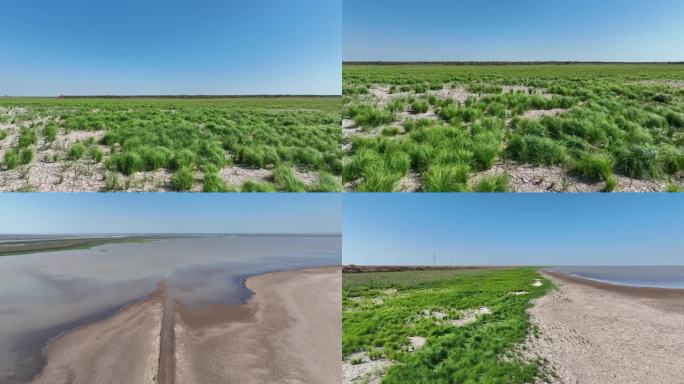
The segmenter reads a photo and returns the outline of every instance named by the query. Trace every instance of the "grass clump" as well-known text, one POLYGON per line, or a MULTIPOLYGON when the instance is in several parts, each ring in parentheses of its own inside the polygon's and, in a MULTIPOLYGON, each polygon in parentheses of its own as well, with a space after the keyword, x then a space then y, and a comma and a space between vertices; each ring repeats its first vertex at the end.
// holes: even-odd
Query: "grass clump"
POLYGON ((601 181, 607 181, 613 175, 614 159, 609 154, 599 153, 593 154, 585 154, 575 167, 575 172, 584 178, 592 182, 601 181))
POLYGON ((23 165, 25 165, 30 164, 34 157, 34 150, 31 146, 26 148, 22 148, 19 153, 19 163, 23 165))
POLYGON ((430 167, 423 176, 424 188, 425 192, 463 192, 467 191, 467 184, 470 168, 468 164, 458 164, 450 165, 438 164, 430 167))
POLYGON ((554 165, 562 163, 567 159, 565 148, 559 143, 548 138, 531 135, 526 135, 522 136, 516 136, 510 141, 506 150, 509 157, 520 162, 536 165, 554 165))
POLYGON ((616 171, 626 176, 637 179, 654 178, 660 174, 661 168, 657 158, 657 151, 653 148, 647 145, 638 144, 634 144, 627 147, 624 147, 617 150, 616 171))
POLYGON ((19 164, 19 157, 17 151, 14 149, 8 149, 5 153, 3 158, 3 162, 4 166, 8 169, 12 169, 16 168, 19 164))
POLYGON ((414 114, 419 114, 426 113, 429 109, 429 105, 427 102, 421 101, 416 101, 411 104, 411 112, 414 114))
POLYGON ((190 169, 186 168, 180 168, 174 172, 171 178, 171 185, 173 190, 178 191, 187 191, 191 189, 193 185, 194 178, 194 174, 190 169))
POLYGON ((377 127, 384 124, 389 124, 394 120, 394 116, 392 112, 388 110, 382 110, 366 105, 356 105, 354 106, 350 106, 347 111, 347 116, 352 119, 353 119, 356 124, 362 127, 377 127))
POLYGON ((81 143, 78 142, 71 145, 68 150, 68 154, 67 155, 70 160, 76 160, 81 159, 84 155, 86 151, 86 150, 85 146, 81 143))
POLYGON ((278 188, 278 190, 289 192, 305 192, 307 189, 304 183, 301 182, 293 173, 290 167, 282 165, 276 168, 273 173, 274 182, 278 188))
POLYGON ((509 188, 509 179, 508 175, 504 174, 498 174, 496 175, 488 175, 483 177, 477 182, 473 188, 473 192, 508 192, 509 188))

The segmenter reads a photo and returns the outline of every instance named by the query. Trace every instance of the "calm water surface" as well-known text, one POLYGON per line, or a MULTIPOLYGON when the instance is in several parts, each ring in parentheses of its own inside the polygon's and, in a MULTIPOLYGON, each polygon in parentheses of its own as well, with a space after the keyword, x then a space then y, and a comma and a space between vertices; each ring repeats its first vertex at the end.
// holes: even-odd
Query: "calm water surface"
POLYGON ((341 264, 341 236, 269 236, 212 236, 172 238, 141 243, 113 243, 90 248, 0 257, 0 383, 21 382, 36 373, 44 361, 41 351, 47 341, 62 332, 112 314, 127 304, 145 297, 155 290, 159 281, 166 281, 174 296, 183 306, 196 307, 217 303, 242 303, 252 294, 243 284, 246 276, 281 270, 341 264))
POLYGON ((613 284, 620 285, 677 289, 684 289, 684 266, 562 266, 556 267, 546 268, 547 270, 562 273, 569 275, 593 280, 613 284))

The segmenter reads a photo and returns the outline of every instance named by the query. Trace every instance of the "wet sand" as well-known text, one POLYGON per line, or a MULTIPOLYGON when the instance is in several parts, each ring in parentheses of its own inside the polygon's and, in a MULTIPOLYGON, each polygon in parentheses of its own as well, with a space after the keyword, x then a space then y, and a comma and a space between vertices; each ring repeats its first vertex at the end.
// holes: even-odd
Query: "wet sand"
POLYGON ((672 384, 684 382, 684 338, 676 336, 684 334, 684 290, 676 289, 646 288, 613 285, 550 272, 542 272, 560 288, 537 300, 530 310, 532 321, 539 329, 540 337, 530 341, 532 351, 547 360, 558 377, 553 379, 551 383, 586 383, 603 384, 626 383, 655 383, 672 384))
POLYGON ((159 362, 160 340, 162 317, 162 304, 160 292, 156 292, 146 300, 129 305, 114 316, 102 321, 81 327, 55 339, 46 349, 47 363, 40 374, 31 382, 35 384, 110 384, 120 383, 141 384, 156 383, 159 362))
POLYGON ((211 305, 197 310, 184 308, 172 301, 163 282, 159 284, 159 289, 144 300, 131 304, 109 318, 75 329, 51 341, 45 349, 47 361, 41 372, 32 382, 36 384, 139 384, 227 383, 339 383, 341 378, 341 270, 338 266, 270 273, 251 277, 244 284, 255 293, 244 305, 211 305))
POLYGON ((328 267, 266 274, 247 279, 246 285, 255 293, 245 305, 236 306, 229 312, 221 310, 201 316, 203 323, 197 324, 181 314, 177 316, 175 329, 176 371, 176 383, 340 383, 341 377, 341 267, 328 267), (220 321, 226 316, 234 321, 220 321))

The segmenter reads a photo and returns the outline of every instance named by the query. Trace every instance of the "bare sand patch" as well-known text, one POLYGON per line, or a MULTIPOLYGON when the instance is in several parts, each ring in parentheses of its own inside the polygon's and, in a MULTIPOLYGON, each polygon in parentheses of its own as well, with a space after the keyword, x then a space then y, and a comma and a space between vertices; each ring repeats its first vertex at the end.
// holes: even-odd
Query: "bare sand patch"
POLYGON ((388 368, 395 364, 388 359, 382 358, 371 360, 365 352, 361 352, 350 355, 342 364, 342 384, 380 384, 388 368))
POLYGON ((523 115, 524 118, 533 119, 540 118, 544 116, 549 116, 553 117, 566 112, 570 109, 556 108, 555 109, 543 110, 529 110, 524 112, 523 115))
POLYGON ((669 86, 675 88, 684 89, 684 80, 647 80, 639 82, 639 83, 647 85, 664 85, 669 86))
POLYGON ((479 94, 470 92, 465 88, 461 86, 454 87, 450 84, 446 84, 442 89, 438 90, 429 90, 426 95, 434 96, 441 99, 450 99, 462 105, 468 98, 474 98, 475 100, 479 100, 480 96, 479 94))
POLYGON ((272 170, 268 169, 249 168, 236 165, 231 165, 233 166, 223 168, 219 171, 219 175, 229 186, 238 187, 242 186, 247 181, 263 182, 272 178, 272 170))
POLYGON ((36 384, 94 384, 117 383, 145 384, 156 383, 158 370, 162 309, 162 305, 158 297, 153 298, 128 306, 116 315, 108 319, 79 328, 60 337, 51 342, 46 349, 47 363, 43 370, 32 382, 36 384))
POLYGON ((248 314, 227 322, 209 323, 199 327, 186 323, 186 316, 178 315, 176 323, 176 383, 339 383, 341 375, 341 267, 330 267, 273 273, 247 278, 246 286, 255 292, 246 305, 232 307, 231 311, 244 313, 249 308, 248 314))
POLYGON ((426 338, 421 336, 408 336, 408 341, 410 345, 410 350, 413 351, 419 349, 423 347, 426 341, 426 338))
POLYGON ((684 333, 684 291, 652 288, 620 287, 552 274, 544 274, 560 288, 537 300, 529 311, 533 323, 539 331, 539 337, 530 337, 527 347, 541 358, 546 359, 557 376, 550 381, 555 384, 586 383, 606 384, 621 383, 657 383, 670 384, 681 383, 684 376, 684 338, 672 336, 684 333))
POLYGON ((409 171, 399 182, 396 187, 396 191, 401 192, 415 192, 420 190, 422 182, 421 178, 419 173, 413 171, 409 171))
POLYGON ((458 312, 459 319, 449 320, 448 323, 455 326, 460 327, 471 324, 475 322, 482 316, 491 314, 491 310, 487 307, 479 307, 481 308, 462 310, 458 312))
MULTIPOLYGON (((605 182, 589 183, 571 174, 566 170, 558 166, 539 166, 510 162, 504 163, 498 162, 488 170, 473 174, 469 180, 469 186, 474 186, 485 176, 492 175, 505 174, 509 176, 509 187, 511 191, 518 192, 599 192, 605 190, 605 182)), ((640 180, 628 178, 623 176, 615 175, 617 182, 614 192, 652 192, 663 191, 666 186, 664 182, 648 180, 640 180)))

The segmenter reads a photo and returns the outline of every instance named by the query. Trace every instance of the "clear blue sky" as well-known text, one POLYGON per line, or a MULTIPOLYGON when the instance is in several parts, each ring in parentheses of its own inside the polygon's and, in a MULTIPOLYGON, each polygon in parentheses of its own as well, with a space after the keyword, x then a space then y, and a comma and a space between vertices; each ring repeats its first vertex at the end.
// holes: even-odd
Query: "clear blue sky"
POLYGON ((433 252, 437 253, 438 264, 533 265, 684 265, 684 194, 358 194, 347 193, 343 197, 343 263, 362 265, 431 265, 433 252))
POLYGON ((125 94, 339 94, 341 90, 341 0, 128 0, 106 1, 76 0, 23 0, 3 2, 0 14, 0 95, 125 94))
POLYGON ((377 60, 398 61, 459 61, 480 60, 511 61, 556 60, 601 61, 684 61, 684 0, 583 0, 561 1, 539 0, 372 0, 343 0, 343 59, 349 61, 377 60))
POLYGON ((125 193, 57 193, 5 194, 0 194, 0 234, 77 233, 340 233, 341 217, 341 194, 329 193, 288 194, 284 193, 239 194, 125 193))

